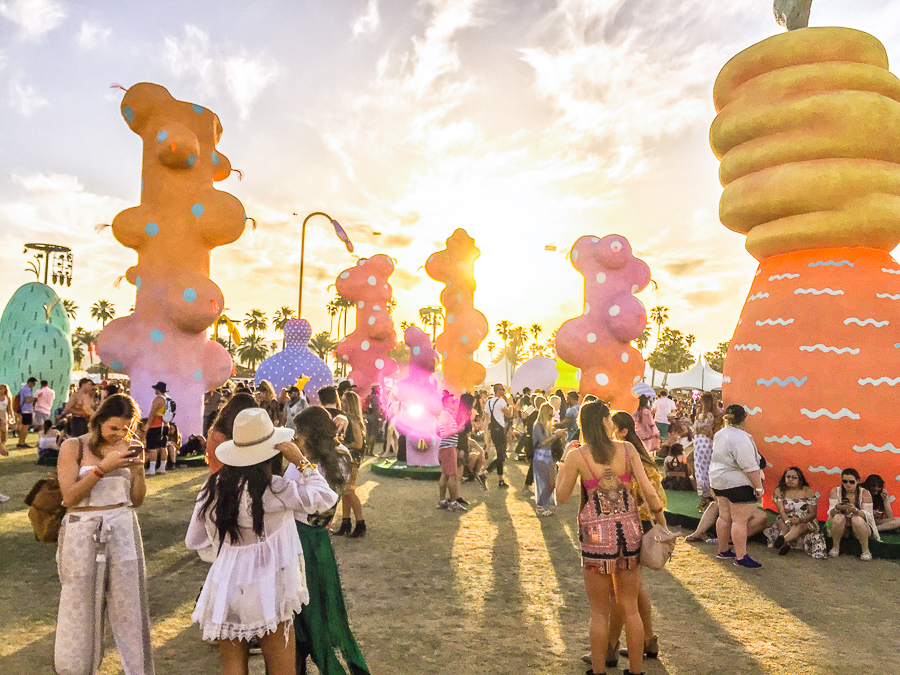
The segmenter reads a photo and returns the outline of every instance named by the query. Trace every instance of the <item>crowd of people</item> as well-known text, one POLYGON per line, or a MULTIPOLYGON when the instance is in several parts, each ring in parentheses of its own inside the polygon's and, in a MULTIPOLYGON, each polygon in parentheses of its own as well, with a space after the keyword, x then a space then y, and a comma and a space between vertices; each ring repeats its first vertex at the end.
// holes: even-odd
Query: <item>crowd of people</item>
MULTIPOLYGON (((362 398, 349 380, 319 389, 315 406, 297 386, 276 393, 269 383, 223 387, 205 396, 203 433, 181 441, 174 419, 177 408, 164 381, 156 383, 148 414, 144 418, 126 388, 85 378, 72 388, 65 403, 54 409, 55 392, 32 377, 14 394, 0 383, 0 427, 4 442, 11 426, 19 448, 27 448, 28 431, 38 431, 38 462, 57 464, 60 487, 68 509, 59 534, 58 561, 61 589, 55 656, 58 673, 95 673, 102 659, 105 623, 108 619, 126 673, 154 673, 142 540, 136 512, 146 498, 146 477, 176 468, 180 456, 205 457, 210 472, 187 526, 186 545, 211 565, 192 617, 200 625, 203 638, 218 643, 224 673, 245 673, 250 649, 260 648, 269 673, 304 673, 311 658, 321 673, 346 673, 338 653, 352 674, 368 673, 365 659, 351 631, 330 536, 360 539, 367 533, 362 503, 355 491, 361 465, 384 442, 383 456, 401 456, 424 449, 394 426, 395 400, 376 385, 362 398)), ((844 538, 858 540, 864 561, 872 559, 868 543, 881 532, 900 529, 882 478, 846 468, 830 496, 825 532, 817 519, 818 499, 798 466, 786 468, 771 493, 776 512, 773 522, 760 507, 766 464, 744 424, 748 415, 742 405, 723 406, 713 395, 640 397, 635 411, 613 411, 600 400, 571 391, 508 393, 501 383, 457 398, 445 391, 434 435, 440 466, 437 507, 461 514, 468 509, 459 484, 471 481, 487 491, 490 474, 497 473, 497 489, 509 489, 505 468, 509 458, 529 464, 523 491, 534 496, 536 516, 547 517, 579 491, 578 525, 584 582, 590 607, 588 673, 598 673, 627 657, 626 674, 641 673, 643 658, 656 658, 660 649, 640 564, 642 537, 653 525, 665 526, 666 490, 695 490, 702 500, 700 524, 686 540, 716 542, 716 557, 750 569, 763 566, 748 554, 747 539, 761 533, 780 556, 797 548, 818 559, 839 555, 844 538)))

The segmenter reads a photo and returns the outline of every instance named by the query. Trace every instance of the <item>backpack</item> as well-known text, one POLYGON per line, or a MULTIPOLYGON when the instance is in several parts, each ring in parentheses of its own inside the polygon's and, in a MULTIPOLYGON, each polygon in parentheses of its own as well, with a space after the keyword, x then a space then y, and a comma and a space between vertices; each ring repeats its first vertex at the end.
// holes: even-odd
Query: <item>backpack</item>
POLYGON ((12 398, 12 411, 17 414, 21 414, 21 400, 20 396, 17 392, 12 398))
POLYGON ((163 422, 168 423, 172 422, 175 416, 177 407, 175 402, 167 396, 165 398, 165 406, 164 411, 162 417, 163 422))
POLYGON ((25 504, 29 506, 28 516, 31 523, 36 541, 56 544, 63 517, 66 512, 58 479, 56 474, 52 473, 48 477, 38 480, 25 498, 25 504))

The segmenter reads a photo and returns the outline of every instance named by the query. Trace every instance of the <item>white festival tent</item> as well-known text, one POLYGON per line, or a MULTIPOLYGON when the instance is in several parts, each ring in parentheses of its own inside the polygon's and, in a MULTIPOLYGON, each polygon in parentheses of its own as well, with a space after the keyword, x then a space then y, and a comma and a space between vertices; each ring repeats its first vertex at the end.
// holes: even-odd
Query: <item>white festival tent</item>
POLYGON ((666 373, 652 369, 649 365, 645 363, 645 369, 644 382, 656 387, 664 387, 668 389, 695 389, 703 391, 721 390, 724 376, 712 369, 701 357, 691 369, 680 373, 666 373))

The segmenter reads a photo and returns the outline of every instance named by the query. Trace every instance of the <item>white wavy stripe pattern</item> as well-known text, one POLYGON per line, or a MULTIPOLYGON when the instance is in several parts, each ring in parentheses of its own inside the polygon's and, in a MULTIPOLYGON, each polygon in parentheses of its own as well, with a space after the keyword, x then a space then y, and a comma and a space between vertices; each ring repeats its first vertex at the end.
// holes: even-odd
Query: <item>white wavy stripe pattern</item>
POLYGON ((881 299, 900 300, 900 294, 878 293, 877 292, 876 297, 881 299))
POLYGON ((818 295, 827 294, 832 296, 843 295, 845 291, 841 290, 834 290, 830 288, 820 289, 815 289, 811 288, 805 289, 799 288, 794 291, 794 294, 812 294, 818 296, 818 295))
POLYGON ((809 268, 824 266, 833 266, 837 267, 846 265, 852 268, 854 267, 854 264, 846 260, 838 261, 828 260, 830 261, 819 261, 808 265, 809 268))
POLYGON ((874 386, 878 386, 882 384, 887 384, 890 386, 895 386, 900 383, 900 377, 891 379, 887 377, 882 377, 877 379, 869 378, 863 378, 858 380, 858 384, 862 385, 871 384, 874 386))
POLYGON ((764 442, 784 443, 788 443, 792 445, 801 444, 801 445, 808 446, 812 444, 809 440, 805 439, 800 436, 788 437, 786 434, 780 437, 776 436, 770 436, 764 437, 764 442))
POLYGON ((829 469, 824 466, 816 466, 818 467, 809 466, 808 469, 811 472, 816 473, 820 472, 831 475, 840 475, 842 470, 840 467, 834 467, 829 469))
POLYGON ((853 446, 854 451, 858 453, 866 452, 871 450, 877 453, 888 451, 894 454, 900 454, 900 449, 891 443, 887 443, 881 446, 877 446, 871 443, 864 446, 853 446))
POLYGON ((740 351, 761 351, 760 345, 753 343, 746 344, 735 345, 735 350, 740 351))
POLYGON ((786 274, 768 276, 768 280, 770 281, 786 279, 792 279, 797 278, 801 275, 790 273, 784 273, 786 274))
POLYGON ((762 412, 762 411, 761 407, 757 406, 753 408, 749 408, 745 405, 744 407, 747 413, 747 414, 752 416, 762 412))
POLYGON ((730 376, 723 376, 723 383, 730 383, 731 381, 731 380, 730 376))
POLYGON ((798 379, 796 376, 790 376, 784 379, 776 376, 769 379, 760 378, 756 380, 756 384, 769 387, 773 384, 777 384, 783 388, 789 384, 793 384, 799 387, 806 383, 808 377, 804 376, 798 379))
POLYGON ((793 318, 788 319, 778 318, 776 319, 768 319, 760 321, 758 319, 756 322, 756 326, 771 325, 781 325, 783 326, 791 324, 795 321, 793 318))
POLYGON ((833 413, 824 408, 821 408, 814 412, 804 408, 800 412, 804 415, 812 419, 816 419, 824 415, 829 418, 835 420, 845 417, 856 420, 860 420, 860 415, 851 411, 847 408, 843 408, 836 413, 833 413))
POLYGON ((854 355, 859 353, 861 349, 845 347, 840 348, 832 346, 826 346, 822 344, 818 344, 810 346, 799 346, 800 351, 811 352, 818 350, 824 352, 833 352, 837 354, 849 353, 854 355))
POLYGON ((769 293, 761 292, 759 292, 755 294, 748 297, 747 301, 749 302, 754 300, 768 298, 769 297, 769 293))
POLYGON ((848 325, 854 323, 860 326, 872 325, 875 327, 881 327, 889 325, 889 320, 880 321, 870 318, 864 320, 854 317, 849 317, 843 321, 843 325, 848 325))
POLYGON ((900 275, 900 270, 897 270, 885 268, 881 268, 881 271, 887 273, 896 275, 900 275))

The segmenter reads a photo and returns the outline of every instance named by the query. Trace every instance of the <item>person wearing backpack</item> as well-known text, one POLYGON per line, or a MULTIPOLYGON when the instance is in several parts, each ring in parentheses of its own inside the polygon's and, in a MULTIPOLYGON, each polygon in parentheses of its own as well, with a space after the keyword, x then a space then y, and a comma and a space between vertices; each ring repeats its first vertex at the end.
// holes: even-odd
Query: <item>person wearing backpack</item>
POLYGON ((146 442, 147 460, 149 464, 146 475, 162 474, 166 472, 166 447, 168 439, 168 427, 167 423, 173 419, 175 414, 174 402, 167 395, 167 384, 161 381, 152 386, 157 396, 152 401, 146 424, 146 442), (157 469, 157 461, 160 457, 162 460, 157 469))
POLYGON ((488 427, 491 440, 496 451, 496 457, 489 465, 486 470, 488 474, 496 467, 499 479, 498 487, 503 488, 510 487, 504 478, 504 466, 506 458, 507 449, 506 422, 515 416, 516 412, 514 406, 508 404, 505 393, 505 386, 498 383, 493 386, 494 395, 488 399, 486 407, 488 418, 488 427))

